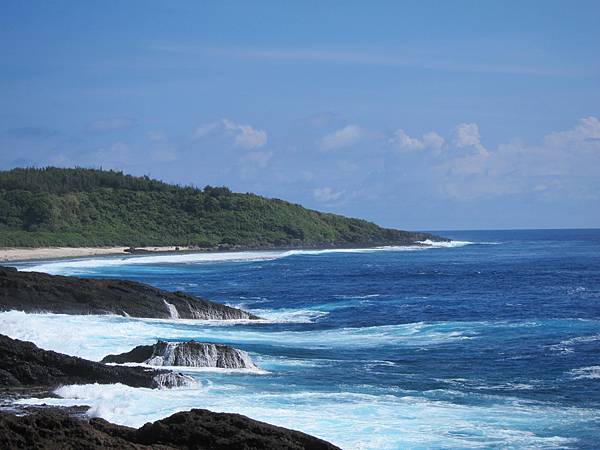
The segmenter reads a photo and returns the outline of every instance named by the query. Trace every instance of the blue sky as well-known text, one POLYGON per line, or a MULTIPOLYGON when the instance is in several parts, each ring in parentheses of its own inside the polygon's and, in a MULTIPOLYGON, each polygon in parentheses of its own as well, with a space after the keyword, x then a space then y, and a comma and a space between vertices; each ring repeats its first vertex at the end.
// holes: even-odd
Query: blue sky
POLYGON ((387 226, 411 229, 578 227, 600 226, 600 3, 596 1, 429 1, 391 2, 311 1, 203 2, 131 1, 3 1, 0 26, 0 169, 29 165, 110 167, 184 184, 215 185, 286 199, 312 208, 366 218, 387 226))

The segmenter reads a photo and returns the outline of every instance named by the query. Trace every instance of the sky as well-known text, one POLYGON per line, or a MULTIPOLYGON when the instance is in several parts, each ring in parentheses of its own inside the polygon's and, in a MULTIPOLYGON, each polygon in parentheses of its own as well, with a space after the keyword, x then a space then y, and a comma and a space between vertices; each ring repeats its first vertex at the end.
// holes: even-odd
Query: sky
POLYGON ((596 1, 296 1, 43 1, 3 0, 0 22, 0 170, 21 166, 100 167, 187 185, 226 185, 233 190, 280 198, 315 209, 368 219, 385 226, 416 230, 600 227, 600 2, 596 1))

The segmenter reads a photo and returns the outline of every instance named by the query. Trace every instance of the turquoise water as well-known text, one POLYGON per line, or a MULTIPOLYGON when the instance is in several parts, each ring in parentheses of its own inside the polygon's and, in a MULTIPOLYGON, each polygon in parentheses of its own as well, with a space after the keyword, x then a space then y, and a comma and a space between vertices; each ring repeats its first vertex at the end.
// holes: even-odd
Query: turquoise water
POLYGON ((90 414, 134 426, 195 406, 240 413, 314 434, 346 448, 595 448, 600 432, 600 230, 508 231, 439 232, 457 241, 451 247, 420 250, 401 248, 369 251, 319 252, 252 252, 224 255, 183 255, 99 259, 29 264, 20 268, 84 276, 136 279, 168 290, 180 290, 252 311, 268 320, 258 323, 205 323, 92 316, 31 315, 15 312, 1 314, 7 334, 32 340, 41 346, 94 359, 160 338, 171 340, 194 339, 228 343, 248 351, 262 371, 192 371, 199 384, 194 388, 171 391, 152 391, 116 385, 100 387, 65 387, 59 392, 64 398, 45 402, 93 405, 90 414))

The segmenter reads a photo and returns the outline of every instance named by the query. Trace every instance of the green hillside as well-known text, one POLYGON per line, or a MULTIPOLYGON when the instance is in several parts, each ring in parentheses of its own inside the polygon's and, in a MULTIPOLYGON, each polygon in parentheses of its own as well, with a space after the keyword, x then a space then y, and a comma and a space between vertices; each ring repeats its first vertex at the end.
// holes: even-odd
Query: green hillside
POLYGON ((208 187, 201 189, 167 184, 147 177, 135 177, 119 172, 77 168, 73 169, 49 168, 40 169, 28 168, 0 172, 0 247, 73 246, 97 246, 120 245, 142 246, 159 245, 196 245, 202 247, 303 247, 408 244, 431 237, 430 235, 382 228, 370 222, 306 209, 298 205, 275 199, 269 199, 252 194, 233 193, 225 187, 208 187))

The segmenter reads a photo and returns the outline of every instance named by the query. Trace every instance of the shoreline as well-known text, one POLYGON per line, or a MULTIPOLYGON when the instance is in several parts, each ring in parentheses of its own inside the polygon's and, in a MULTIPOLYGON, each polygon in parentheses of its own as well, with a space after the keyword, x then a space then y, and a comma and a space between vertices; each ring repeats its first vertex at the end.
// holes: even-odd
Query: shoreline
POLYGON ((427 246, 426 244, 416 243, 395 244, 389 243, 384 245, 332 245, 289 247, 264 246, 260 247, 245 246, 226 248, 202 248, 183 246, 161 246, 135 247, 135 251, 127 251, 131 248, 126 246, 102 247, 43 247, 21 248, 0 248, 0 263, 16 263, 21 262, 54 260, 100 256, 140 256, 152 254, 183 254, 206 253, 225 253, 251 251, 273 251, 351 249, 362 249, 375 248, 383 246, 395 246, 418 247, 427 246))
POLYGON ((111 246, 109 247, 34 247, 28 248, 22 247, 0 248, 0 263, 5 262, 22 262, 42 260, 68 259, 73 258, 97 256, 130 256, 147 254, 207 252, 206 250, 182 246, 166 246, 136 247, 133 252, 127 250, 131 248, 127 246, 111 246))
POLYGON ((103 256, 126 255, 125 250, 129 247, 40 247, 38 248, 0 248, 0 262, 14 262, 53 259, 71 258, 93 256, 103 256))

